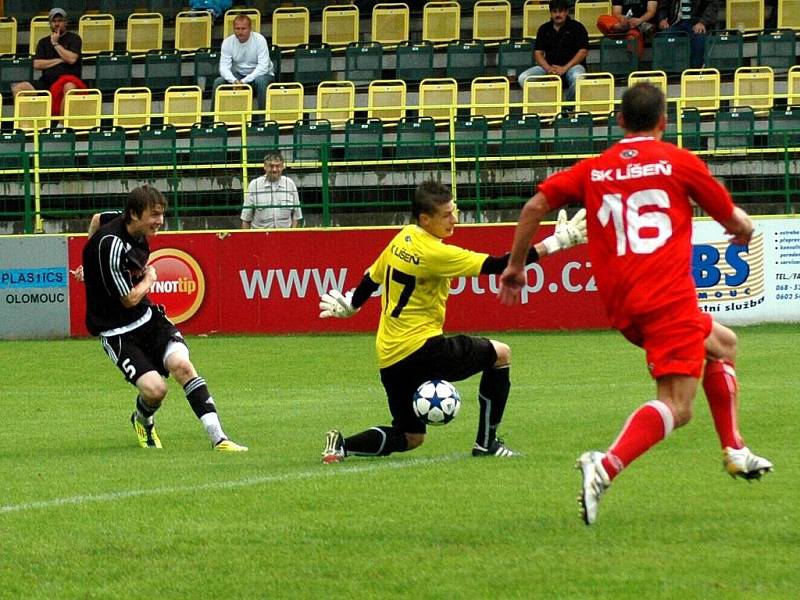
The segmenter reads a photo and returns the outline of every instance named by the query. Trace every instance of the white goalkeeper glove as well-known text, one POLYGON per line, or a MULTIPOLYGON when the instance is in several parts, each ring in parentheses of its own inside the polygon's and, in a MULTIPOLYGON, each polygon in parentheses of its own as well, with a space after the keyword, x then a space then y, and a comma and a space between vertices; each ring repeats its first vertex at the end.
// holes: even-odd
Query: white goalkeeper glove
POLYGON ((586 243, 587 239, 586 230, 586 212, 585 208, 581 208, 568 222, 567 217, 567 212, 563 209, 559 211, 554 234, 544 239, 543 243, 548 250, 548 254, 552 254, 560 250, 570 248, 579 244, 586 243))
POLYGON ((352 302, 353 291, 352 290, 343 295, 337 289, 333 289, 322 295, 319 304, 320 312, 319 317, 323 319, 332 317, 339 318, 348 318, 360 310, 353 307, 352 302))

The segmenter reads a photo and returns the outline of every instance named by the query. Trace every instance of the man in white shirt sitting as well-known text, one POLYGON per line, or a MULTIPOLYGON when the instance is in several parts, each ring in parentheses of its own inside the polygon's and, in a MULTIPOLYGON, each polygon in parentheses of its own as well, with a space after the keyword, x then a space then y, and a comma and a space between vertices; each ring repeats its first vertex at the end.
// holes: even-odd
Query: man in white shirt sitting
POLYGON ((296 185, 289 177, 282 175, 285 167, 283 157, 279 151, 267 152, 264 161, 264 168, 265 174, 251 181, 248 188, 248 192, 241 215, 242 229, 259 228, 296 228, 303 217, 296 185))
POLYGON ((219 77, 215 79, 213 89, 214 98, 216 99, 216 89, 223 84, 247 84, 253 88, 256 102, 256 110, 265 110, 267 86, 274 80, 274 69, 269 54, 269 47, 265 37, 261 33, 252 31, 252 23, 248 15, 238 15, 234 21, 234 33, 223 40, 220 53, 219 77))

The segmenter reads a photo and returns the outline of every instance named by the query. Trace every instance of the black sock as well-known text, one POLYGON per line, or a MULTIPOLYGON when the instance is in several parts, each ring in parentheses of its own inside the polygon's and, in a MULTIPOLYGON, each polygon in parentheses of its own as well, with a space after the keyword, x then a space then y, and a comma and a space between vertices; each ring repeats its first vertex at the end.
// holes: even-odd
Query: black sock
POLYGON ((387 456, 395 452, 405 452, 408 448, 408 443, 404 433, 391 427, 383 426, 376 426, 345 439, 344 446, 346 454, 355 454, 365 456, 387 456))
POLYGON ((495 440, 497 428, 502 420, 510 389, 510 371, 509 364, 501 367, 494 367, 484 371, 479 385, 479 423, 476 438, 476 444, 488 449, 495 440))
POLYGON ((187 399, 192 409, 199 419, 204 415, 210 413, 216 413, 216 408, 213 399, 208 390, 205 380, 198 376, 187 382, 184 386, 184 391, 187 399))
POLYGON ((136 407, 137 411, 142 418, 146 420, 152 417, 158 408, 149 407, 144 401, 141 396, 142 395, 137 395, 136 403, 136 407))

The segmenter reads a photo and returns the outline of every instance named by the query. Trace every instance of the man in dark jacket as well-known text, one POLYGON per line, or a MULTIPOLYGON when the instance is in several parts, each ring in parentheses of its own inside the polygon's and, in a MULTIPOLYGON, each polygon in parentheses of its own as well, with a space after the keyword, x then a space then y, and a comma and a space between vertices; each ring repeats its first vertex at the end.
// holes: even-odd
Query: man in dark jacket
POLYGON ((658 16, 659 22, 659 30, 673 32, 683 31, 690 35, 690 67, 695 68, 702 68, 704 60, 705 37, 708 31, 716 25, 719 11, 719 0, 660 0, 658 16))

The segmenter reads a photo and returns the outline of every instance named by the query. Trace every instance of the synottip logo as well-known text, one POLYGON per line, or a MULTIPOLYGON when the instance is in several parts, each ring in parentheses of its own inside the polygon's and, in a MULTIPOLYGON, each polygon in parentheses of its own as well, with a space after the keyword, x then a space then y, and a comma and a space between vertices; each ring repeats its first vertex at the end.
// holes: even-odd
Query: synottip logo
POLYGON ((188 320, 197 312, 202 304, 205 292, 205 281, 203 273, 197 261, 184 251, 171 248, 164 248, 156 251, 151 254, 149 263, 155 268, 158 278, 150 290, 149 297, 155 304, 164 304, 168 318, 177 324, 188 320))
POLYGON ((695 244, 693 248, 693 262, 692 269, 700 305, 705 312, 723 312, 748 309, 757 306, 765 300, 764 243, 763 233, 756 233, 748 246, 737 245, 724 241, 695 244))

